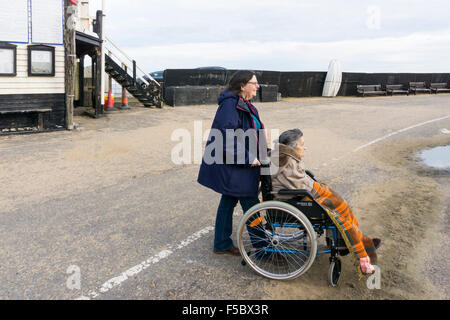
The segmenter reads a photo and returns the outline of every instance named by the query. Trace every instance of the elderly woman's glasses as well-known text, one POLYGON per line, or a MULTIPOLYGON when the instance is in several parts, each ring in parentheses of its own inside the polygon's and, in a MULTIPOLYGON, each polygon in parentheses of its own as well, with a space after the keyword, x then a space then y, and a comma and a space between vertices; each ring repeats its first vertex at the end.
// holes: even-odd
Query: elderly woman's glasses
POLYGON ((252 85, 257 86, 260 84, 258 82, 254 82, 250 81, 246 83, 249 84, 254 84, 252 85))

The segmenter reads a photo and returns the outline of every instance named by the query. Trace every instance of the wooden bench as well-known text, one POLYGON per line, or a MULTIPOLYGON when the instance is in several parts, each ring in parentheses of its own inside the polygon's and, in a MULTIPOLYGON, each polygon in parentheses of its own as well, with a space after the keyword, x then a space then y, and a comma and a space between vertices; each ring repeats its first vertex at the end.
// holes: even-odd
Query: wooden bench
POLYGON ((0 115, 2 114, 23 113, 37 113, 38 119, 37 117, 38 123, 38 129, 41 130, 44 128, 44 120, 43 115, 48 112, 52 112, 52 108, 43 106, 41 107, 35 107, 35 106, 27 108, 27 107, 22 106, 20 107, 1 107, 0 110, 0 115))
POLYGON ((382 89, 381 84, 377 84, 379 85, 357 85, 357 91, 360 95, 364 96, 367 94, 383 95, 387 95, 387 92, 383 90, 382 89))
POLYGON ((405 89, 403 84, 397 84, 393 85, 386 85, 386 92, 391 95, 395 94, 393 93, 400 93, 398 94, 406 93, 408 96, 409 94, 409 90, 405 89))
POLYGON ((431 89, 427 88, 425 84, 425 82, 409 82, 409 91, 414 93, 415 94, 418 92, 426 92, 431 94, 431 89))
POLYGON ((430 86, 431 91, 435 93, 436 95, 439 92, 450 92, 450 88, 447 87, 447 83, 431 83, 430 86))

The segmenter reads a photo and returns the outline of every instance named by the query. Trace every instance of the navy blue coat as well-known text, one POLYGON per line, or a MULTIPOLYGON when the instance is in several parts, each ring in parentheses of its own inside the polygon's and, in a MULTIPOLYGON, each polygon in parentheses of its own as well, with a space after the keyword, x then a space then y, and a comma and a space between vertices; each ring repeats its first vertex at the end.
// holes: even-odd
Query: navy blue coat
MULTIPOLYGON (((259 117, 258 112, 251 104, 247 109, 242 99, 227 90, 220 94, 218 100, 219 106, 214 119, 211 129, 215 129, 220 130, 223 138, 222 143, 222 151, 224 160, 220 163, 215 162, 211 164, 205 162, 205 155, 207 154, 208 146, 215 141, 212 131, 206 145, 205 152, 199 172, 198 179, 199 183, 221 194, 237 197, 256 197, 258 194, 258 188, 260 176, 260 166, 251 167, 252 162, 258 157, 259 149, 258 147, 255 155, 254 148, 249 148, 249 144, 248 139, 238 147, 239 142, 235 139, 234 143, 227 143, 226 134, 226 129, 241 129, 245 132, 249 129, 256 129, 254 120, 249 110, 257 117, 261 124, 261 129, 265 129, 259 117), (233 162, 225 161, 228 155, 228 160, 233 159, 233 162), (241 150, 245 150, 245 160, 241 150)), ((266 144, 265 135, 261 135, 264 136, 264 141, 257 141, 258 145, 266 144)), ((211 147, 209 154, 215 156, 215 148, 211 147)))

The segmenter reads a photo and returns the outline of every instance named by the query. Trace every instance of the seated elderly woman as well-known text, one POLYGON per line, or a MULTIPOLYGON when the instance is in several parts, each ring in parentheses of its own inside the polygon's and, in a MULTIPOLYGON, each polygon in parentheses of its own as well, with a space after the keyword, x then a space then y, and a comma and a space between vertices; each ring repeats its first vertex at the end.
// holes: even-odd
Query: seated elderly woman
POLYGON ((303 134, 300 129, 294 129, 283 132, 280 136, 277 146, 273 152, 271 161, 272 165, 277 167, 272 175, 272 188, 275 195, 281 189, 304 189, 309 190, 317 202, 330 211, 339 220, 341 225, 350 239, 363 273, 368 274, 375 272, 374 264, 376 264, 377 260, 375 249, 379 247, 381 240, 376 238, 372 239, 363 235, 359 228, 358 222, 349 206, 339 195, 325 184, 317 182, 306 173, 303 160, 305 149, 305 145, 303 134))

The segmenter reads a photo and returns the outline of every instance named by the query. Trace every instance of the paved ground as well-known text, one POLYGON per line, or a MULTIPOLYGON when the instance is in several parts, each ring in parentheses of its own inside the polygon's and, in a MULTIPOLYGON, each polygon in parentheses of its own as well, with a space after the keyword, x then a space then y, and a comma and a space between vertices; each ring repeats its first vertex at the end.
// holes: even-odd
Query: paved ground
POLYGON ((95 299, 360 299, 448 298, 450 258, 442 240, 449 238, 449 173, 425 169, 417 161, 416 152, 427 147, 450 144, 450 136, 444 129, 450 129, 450 94, 428 96, 356 98, 357 97, 286 99, 277 103, 259 103, 257 107, 267 128, 281 131, 297 126, 303 130, 308 148, 306 163, 320 179, 332 185, 352 206, 365 233, 382 236, 384 243, 379 255, 383 286, 378 290, 368 290, 365 278, 359 282, 348 259, 344 260, 343 280, 338 288, 329 288, 326 281, 327 257, 319 257, 308 273, 293 281, 282 283, 261 278, 247 267, 241 266, 239 258, 212 254, 213 227, 219 196, 196 183, 198 164, 177 165, 172 162, 171 151, 180 141, 170 139, 175 130, 184 128, 191 134, 193 151, 195 147, 194 138, 210 127, 217 106, 199 106, 156 109, 137 108, 110 114, 100 120, 78 115, 75 120, 79 125, 78 130, 35 135, 0 136, 0 240, 0 299, 75 299, 81 297, 95 299), (80 289, 76 287, 79 269, 80 289))

